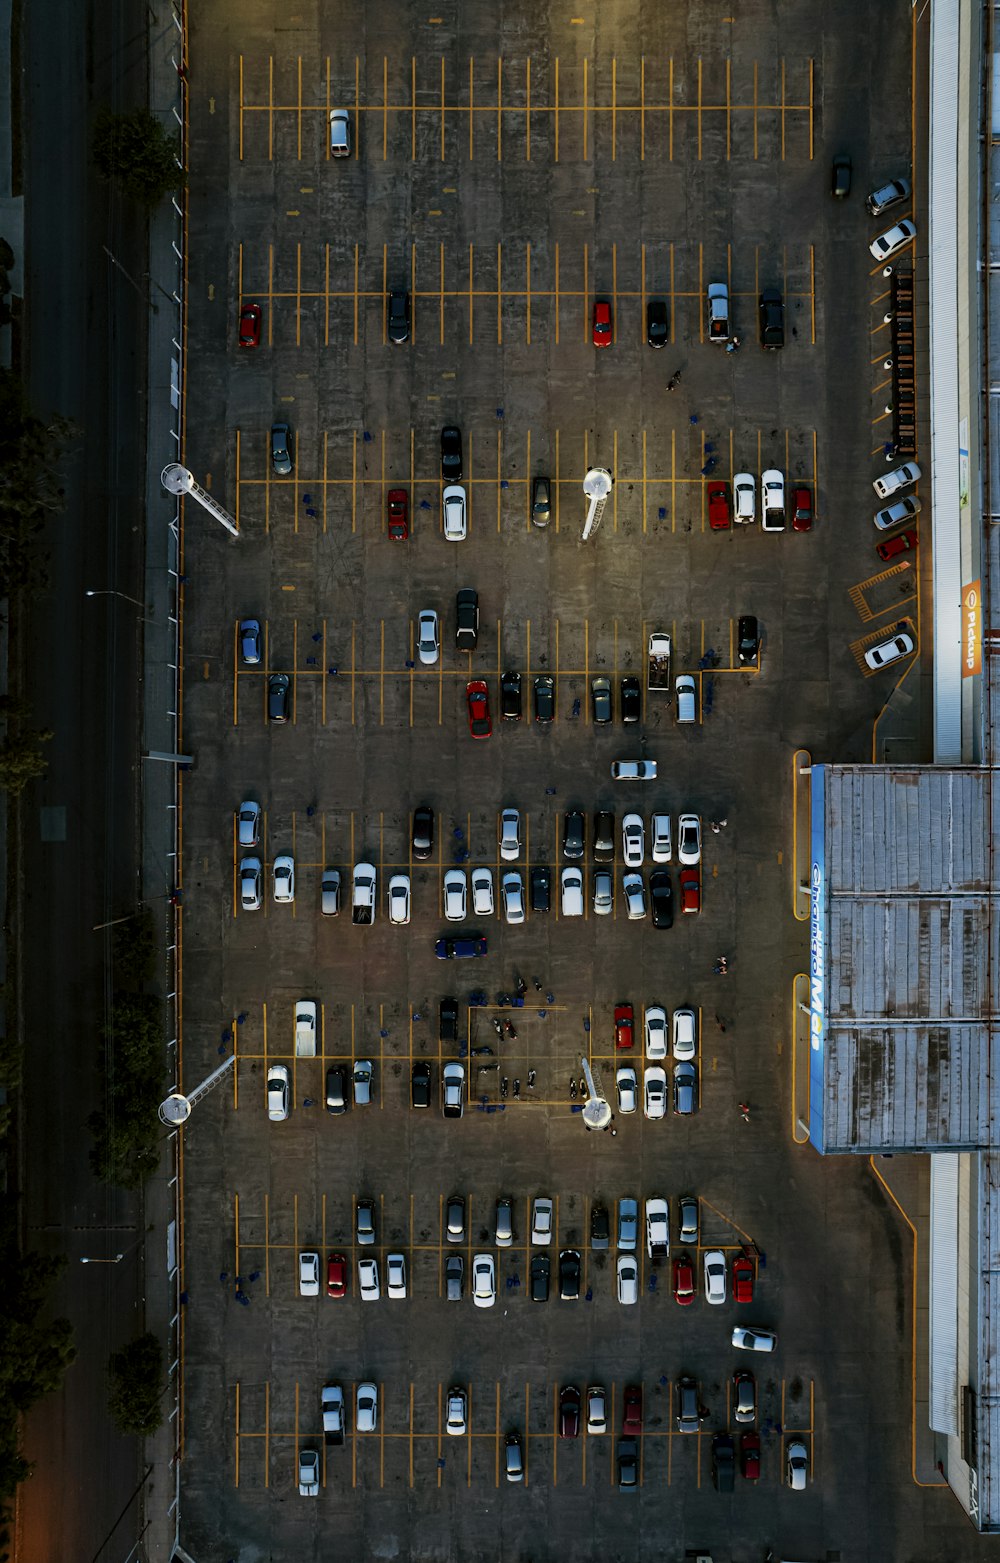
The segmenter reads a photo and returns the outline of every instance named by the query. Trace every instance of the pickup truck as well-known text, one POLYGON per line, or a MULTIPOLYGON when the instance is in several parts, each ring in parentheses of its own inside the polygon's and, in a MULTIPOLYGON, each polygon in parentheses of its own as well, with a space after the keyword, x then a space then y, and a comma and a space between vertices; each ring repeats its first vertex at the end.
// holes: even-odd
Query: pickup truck
POLYGON ((763 472, 761 481, 763 510, 762 517, 762 530, 778 532, 785 530, 785 488, 783 474, 775 468, 763 472))
POLYGON ((647 1255, 651 1259, 669 1257, 669 1220, 667 1200, 659 1197, 652 1197, 645 1200, 646 1236, 647 1255))
POLYGON ((353 871, 352 906, 352 920, 355 925, 370 926, 375 919, 376 901, 376 869, 371 863, 358 863, 353 871))
POLYGON ((295 1057, 312 1058, 316 1057, 317 1007, 315 1001, 299 1000, 295 1007, 295 1057))
POLYGON ((710 340, 725 343, 730 339, 729 308, 729 297, 728 288, 725 283, 710 283, 707 290, 708 306, 708 331, 710 340))
POLYGON ((331 1384, 323 1387, 321 1397, 324 1437, 327 1446, 336 1446, 343 1445, 345 1441, 345 1410, 344 1393, 341 1385, 331 1384))
POLYGON ((670 691, 671 637, 663 632, 655 632, 649 635, 648 645, 647 690, 650 694, 670 691))

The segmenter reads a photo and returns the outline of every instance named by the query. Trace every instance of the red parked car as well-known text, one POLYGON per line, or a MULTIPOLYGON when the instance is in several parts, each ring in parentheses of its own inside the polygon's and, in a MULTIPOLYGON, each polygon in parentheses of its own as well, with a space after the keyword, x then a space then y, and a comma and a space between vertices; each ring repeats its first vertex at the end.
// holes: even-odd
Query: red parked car
POLYGON ((487 739, 492 733, 492 724, 490 712, 488 686, 484 680, 472 680, 467 685, 467 701, 470 732, 474 739, 487 739))
POLYGON ((796 487, 792 493, 792 529, 799 532, 805 532, 811 530, 812 520, 812 504, 810 490, 805 487, 796 487))
POLYGON ((579 1389, 574 1386, 565 1386, 560 1393, 559 1415, 560 1419, 559 1437, 564 1438, 577 1438, 579 1433, 581 1401, 579 1389))
POLYGON ((701 909, 701 895, 700 872, 697 867, 690 867, 680 870, 680 881, 681 907, 683 913, 698 913, 701 909))
POLYGON ((694 1269, 688 1254, 682 1254, 673 1261, 673 1292, 674 1300, 683 1307, 689 1305, 694 1302, 695 1290, 694 1269))
POLYGON ((882 560, 887 561, 904 552, 916 549, 918 542, 918 535, 915 530, 909 529, 878 544, 876 548, 877 553, 882 560))
POLYGON ((241 310, 239 320, 239 345, 243 347, 258 347, 260 342, 262 314, 260 304, 253 303, 244 305, 241 310))
POLYGON ((594 302, 593 313, 593 345, 598 348, 603 348, 612 344, 612 319, 610 302, 605 299, 599 299, 594 302))
POLYGON ((329 1255, 327 1270, 327 1295, 332 1298, 341 1298, 346 1295, 347 1283, 347 1264, 346 1257, 343 1253, 335 1252, 329 1255))
POLYGON ((617 1005, 614 1012, 615 1032, 615 1049, 629 1049, 633 1048, 634 1030, 634 1013, 632 1004, 617 1005))
POLYGON ((623 1436, 637 1437, 642 1431, 642 1390, 641 1386, 633 1384, 626 1386, 624 1393, 623 1420, 622 1430, 623 1436))
POLYGON ((731 521, 731 509, 729 487, 725 482, 710 482, 707 488, 709 523, 711 530, 729 529, 731 521))
POLYGON ((745 1479, 755 1482, 760 1478, 760 1439, 757 1433, 744 1433, 741 1440, 741 1467, 742 1475, 745 1479))
POLYGON ((388 536, 390 540, 408 540, 408 497, 406 491, 401 489, 393 489, 388 491, 387 497, 388 517, 388 536))
POLYGON ((732 1268, 732 1286, 733 1298, 736 1303, 750 1303, 753 1299, 754 1277, 755 1272, 753 1261, 745 1255, 739 1255, 733 1259, 732 1268))

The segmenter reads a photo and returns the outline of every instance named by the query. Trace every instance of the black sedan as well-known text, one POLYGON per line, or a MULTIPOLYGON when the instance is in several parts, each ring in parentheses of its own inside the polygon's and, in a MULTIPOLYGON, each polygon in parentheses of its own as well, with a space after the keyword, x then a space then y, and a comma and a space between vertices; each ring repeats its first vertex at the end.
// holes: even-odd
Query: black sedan
POLYGON ((411 1079, 411 1107, 415 1109, 422 1108, 429 1108, 431 1095, 431 1067, 426 1061, 418 1061, 413 1064, 411 1079))
POLYGON ((621 679, 620 693, 621 699, 621 717, 624 724, 631 724, 638 723, 641 718, 641 689, 639 679, 633 676, 626 676, 621 679))
POLYGON ((669 870, 660 869, 653 872, 650 877, 650 892, 652 920, 654 928, 671 928, 673 921, 673 911, 672 888, 669 870))
POLYGON ((579 1251, 571 1249, 561 1250, 559 1257, 559 1269, 560 1299, 565 1300, 578 1300, 580 1295, 581 1259, 579 1251))
POLYGON ((667 306, 665 301, 661 299, 650 299, 647 304, 647 344, 653 348, 663 348, 667 343, 669 335, 667 306))
POLYGON ((350 1100, 347 1069, 340 1065, 334 1065, 327 1068, 325 1087, 325 1103, 327 1111, 332 1115, 341 1115, 347 1112, 350 1100))
POLYGON ((521 673, 514 671, 504 671, 501 676, 501 709, 502 717, 507 720, 520 720, 522 715, 521 673))
POLYGON ((532 1256, 530 1267, 530 1297, 533 1302, 547 1302, 549 1295, 551 1262, 547 1255, 537 1254, 532 1256))
POLYGON ((591 1237, 590 1242, 591 1249, 599 1251, 608 1250, 610 1246, 610 1221, 608 1209, 602 1205, 596 1204, 591 1208, 590 1227, 591 1237))
POLYGON ((554 720, 555 708, 554 679, 549 675, 539 675, 534 682, 534 711, 535 721, 539 723, 550 723, 554 720))
POLYGON ((410 337, 410 294, 404 290, 394 290, 389 293, 387 316, 387 334, 390 341, 395 344, 404 344, 410 337))
POLYGON ((760 342, 763 349, 778 349, 784 347, 784 308, 780 292, 773 288, 766 288, 761 292, 759 301, 760 319, 760 342))
POLYGON ((414 810, 413 818, 412 847, 413 858, 419 861, 426 861, 432 854, 434 842, 434 812, 429 806, 421 805, 414 810))
POLYGON ((738 666, 757 666, 760 643, 758 621, 754 615, 741 615, 738 620, 738 666))
POLYGON ((454 426, 445 426, 441 433, 441 466, 442 476, 446 483, 457 483, 461 481, 463 473, 463 451, 461 430, 454 426))

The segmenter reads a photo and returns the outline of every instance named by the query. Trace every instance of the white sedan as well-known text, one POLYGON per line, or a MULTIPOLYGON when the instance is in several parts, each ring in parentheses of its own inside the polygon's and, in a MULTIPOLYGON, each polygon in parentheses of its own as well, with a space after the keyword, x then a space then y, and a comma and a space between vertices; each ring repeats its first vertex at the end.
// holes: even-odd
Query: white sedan
POLYGON ((471 871, 471 885, 474 914, 478 917, 483 916, 491 916, 494 912, 494 893, 493 878, 491 870, 485 867, 477 867, 471 871))
POLYGON ((446 540, 464 540, 467 534, 466 515, 466 491, 461 485, 450 485, 444 489, 443 498, 444 524, 444 536, 446 540))
POLYGON ((356 1397, 356 1418, 355 1425, 357 1433, 374 1433, 377 1427, 378 1393, 377 1386, 371 1382, 362 1382, 357 1386, 356 1397))
POLYGON ((700 817, 692 813, 680 814, 678 821, 678 859, 680 864, 689 866, 698 864, 701 860, 702 850, 700 817))
POLYGON ((645 1049, 647 1060, 657 1060, 665 1058, 667 1054, 667 1019, 665 1009, 659 1005, 648 1006, 645 1012, 645 1049))
POLYGON ((709 1304, 720 1305, 725 1303, 727 1291, 727 1273, 725 1255, 721 1250, 708 1250, 704 1256, 704 1282, 706 1299, 709 1304))
POLYGON ((390 1298, 399 1299, 405 1299, 407 1295, 406 1266, 405 1255, 399 1251, 386 1255, 387 1287, 387 1293, 390 1298))
POLYGON ((502 892, 504 915, 507 923, 513 925, 522 924, 525 920, 524 892, 522 880, 519 873, 511 871, 504 874, 502 878, 502 892))
POLYGON ((444 877, 444 916, 448 921, 461 921, 466 917, 467 905, 467 877, 464 870, 455 868, 447 871, 444 877))
POLYGON ((647 910, 644 885, 641 874, 633 873, 623 875, 622 886, 626 904, 627 915, 629 920, 637 920, 645 918, 647 910))
POLYGON ((410 883, 409 876, 405 874, 396 874, 390 878, 388 886, 388 915, 390 923, 398 925, 407 925, 410 920, 410 883))
POLYGON ((694 1060, 697 1048, 697 1030, 696 1013, 692 1007, 680 1007, 673 1012, 672 1023, 672 1052, 675 1060, 694 1060))
POLYGON ((623 1305, 635 1305, 638 1298, 638 1265, 636 1260, 630 1253, 619 1256, 617 1263, 617 1294, 619 1303, 623 1305))
POLYGON ((294 901, 295 891, 295 873, 294 860, 291 855, 284 854, 277 856, 274 860, 272 870, 273 898, 277 903, 290 903, 294 901))
POLYGON ((630 1065, 622 1065, 617 1068, 616 1079, 617 1095, 619 1111, 625 1114, 635 1113, 637 1106, 637 1078, 635 1069, 630 1065))
POLYGON ((631 811, 622 818, 622 848, 624 864, 630 867, 638 867, 642 865, 644 856, 644 825, 642 816, 631 811))
POLYGON ((873 670, 878 670, 912 653, 915 647, 912 637, 907 633, 897 633, 895 636, 866 650, 865 659, 867 666, 873 670))
POLYGON ((482 1309, 494 1307, 496 1295, 495 1274, 495 1262, 492 1255, 480 1253, 474 1256, 472 1264, 472 1293, 474 1305, 482 1309))
POLYGON ((876 237, 870 244, 870 252, 877 261, 883 261, 895 254, 914 239, 917 231, 915 223, 909 219, 904 219, 876 237))
POLYGON ((756 516, 756 484, 754 476, 749 473, 737 473, 733 480, 734 506, 734 522, 740 524, 754 523, 756 516))
POLYGON ((302 1251, 299 1255, 299 1294, 304 1297, 319 1296, 320 1267, 320 1257, 317 1251, 302 1251))
POLYGON ((553 1230, 553 1219, 554 1207, 553 1200, 548 1197, 537 1197, 533 1202, 531 1230, 531 1244, 536 1245, 548 1245, 551 1241, 553 1230))
POLYGON ((644 1114, 646 1118, 652 1120, 664 1118, 666 1112, 667 1084, 665 1071, 661 1065, 650 1065, 644 1071, 644 1114))
POLYGON ((424 665, 432 665, 437 663, 439 654, 439 618, 436 610, 425 610, 420 612, 418 619, 417 649, 420 662, 424 665))
POLYGON ((520 821, 519 811, 514 808, 506 808, 501 813, 499 825, 498 840, 500 856, 505 861, 516 860, 519 855, 521 846, 519 825, 520 821))
POLYGON ((376 1259, 366 1257, 358 1260, 358 1272, 359 1288, 362 1300, 369 1301, 380 1300, 380 1289, 378 1264, 376 1259))

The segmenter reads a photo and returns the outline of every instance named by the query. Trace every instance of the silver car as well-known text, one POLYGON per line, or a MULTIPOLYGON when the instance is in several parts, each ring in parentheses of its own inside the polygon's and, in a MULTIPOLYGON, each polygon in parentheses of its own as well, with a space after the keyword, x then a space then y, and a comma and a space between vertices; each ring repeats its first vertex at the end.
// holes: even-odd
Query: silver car
POLYGON ((295 897, 295 870, 293 857, 287 854, 283 854, 276 857, 273 862, 272 871, 273 898, 276 902, 285 904, 293 902, 295 897))
POLYGON ((618 1200, 618 1226, 617 1247, 623 1250, 634 1251, 637 1245, 638 1221, 638 1208, 637 1201, 633 1198, 625 1197, 618 1200))
POLYGON ((239 870, 241 905, 244 911, 260 910, 262 904, 261 883, 262 864, 259 858, 255 856, 241 858, 239 870))
POLYGON ((623 876, 622 886, 626 904, 627 916, 629 920, 640 920, 645 918, 647 911, 644 885, 641 873, 630 873, 623 876))
POLYGON ((512 808, 506 808, 501 813, 499 825, 499 850, 501 858, 505 860, 516 860, 519 855, 521 847, 520 834, 520 821, 519 810, 512 808))
POLYGON ((593 910, 596 915, 606 916, 611 914, 613 910, 613 881, 612 874, 607 869, 599 869, 594 872, 593 879, 593 910))
POLYGON ((507 923, 513 925, 522 924, 525 920, 524 897, 524 888, 520 874, 512 871, 504 874, 502 880, 502 890, 504 913, 507 923))
POLYGON ((238 815, 238 843, 240 847, 254 847, 258 845, 261 814, 261 806, 250 799, 241 803, 238 815))
POLYGON ((495 909, 493 879, 491 869, 484 867, 477 867, 471 871, 471 885, 474 916, 492 916, 495 909))
POLYGON ((435 610, 422 610, 418 617, 417 647, 419 660, 423 665, 432 665, 437 663, 440 649, 439 634, 439 616, 435 610))

